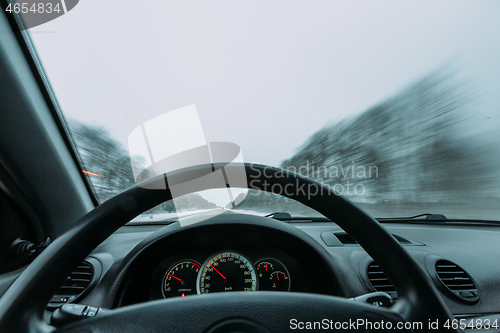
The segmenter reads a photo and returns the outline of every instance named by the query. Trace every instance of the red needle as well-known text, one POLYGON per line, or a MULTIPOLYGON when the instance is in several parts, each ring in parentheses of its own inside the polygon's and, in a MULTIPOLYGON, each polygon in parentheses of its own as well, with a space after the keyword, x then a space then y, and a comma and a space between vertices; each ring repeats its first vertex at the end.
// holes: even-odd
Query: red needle
POLYGON ((267 270, 267 262, 266 264, 266 272, 267 270))
POLYGON ((279 275, 277 273, 276 277, 277 275, 278 282, 279 280, 279 275))
POLYGON ((226 279, 216 268, 211 265, 210 266, 224 279, 226 279))
POLYGON ((174 278, 179 281, 181 281, 183 280, 170 274, 167 274, 170 276, 174 278))

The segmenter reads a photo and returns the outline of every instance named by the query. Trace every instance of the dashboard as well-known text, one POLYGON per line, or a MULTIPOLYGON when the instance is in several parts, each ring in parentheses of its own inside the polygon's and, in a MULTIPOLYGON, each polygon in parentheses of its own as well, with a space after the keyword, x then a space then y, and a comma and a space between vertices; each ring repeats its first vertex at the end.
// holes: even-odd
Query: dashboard
MULTIPOLYGON (((74 301, 93 307, 112 308, 175 297, 204 297, 203 294, 241 290, 251 292, 265 291, 313 293, 351 298, 377 291, 386 291, 397 300, 397 294, 389 281, 366 252, 334 223, 322 222, 287 223, 269 218, 233 213, 218 215, 215 221, 192 228, 182 228, 177 222, 167 226, 150 225, 122 227, 92 252, 87 261, 99 262, 101 272, 95 285, 82 297, 78 296, 74 301)), ((487 317, 500 319, 500 288, 498 283, 500 275, 500 244, 497 240, 500 235, 500 228, 493 226, 443 225, 395 223, 384 225, 396 238, 434 282, 446 304, 457 318, 487 317), (452 271, 440 272, 443 267, 452 271)))
POLYGON ((126 287, 119 291, 119 301, 113 306, 123 306, 153 300, 175 297, 187 297, 192 295, 236 291, 250 291, 302 292, 335 295, 334 273, 326 262, 317 256, 316 250, 296 235, 271 229, 261 225, 249 225, 241 222, 253 219, 250 215, 225 214, 222 224, 212 224, 185 231, 180 227, 172 234, 173 225, 159 230, 138 247, 144 249, 135 255, 132 251, 126 261, 135 263, 128 269, 129 274, 126 279, 126 287))

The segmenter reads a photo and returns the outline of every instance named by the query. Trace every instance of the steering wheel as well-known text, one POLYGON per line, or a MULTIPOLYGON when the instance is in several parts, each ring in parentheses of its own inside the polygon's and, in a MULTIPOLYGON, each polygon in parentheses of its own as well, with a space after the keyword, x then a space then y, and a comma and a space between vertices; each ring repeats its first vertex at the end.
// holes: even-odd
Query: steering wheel
MULTIPOLYGON (((103 315, 74 322, 61 327, 56 331, 65 332, 206 332, 212 333, 233 332, 281 332, 291 330, 291 320, 310 322, 349 324, 350 331, 371 332, 370 327, 360 323, 390 323, 394 330, 398 325, 422 323, 420 331, 437 332, 428 327, 429 322, 439 321, 439 331, 463 332, 459 329, 446 328, 441 325, 454 318, 429 278, 395 239, 383 226, 354 204, 313 180, 285 170, 262 165, 234 164, 214 165, 216 170, 222 168, 229 174, 237 168, 245 168, 248 187, 261 190, 288 189, 279 193, 311 207, 336 223, 355 239, 380 266, 389 278, 398 292, 399 299, 391 309, 376 307, 338 297, 314 294, 263 292, 229 292, 170 299, 133 305, 110 311, 103 315), (320 190, 313 196, 309 190, 313 187, 320 190)), ((142 212, 172 198, 170 187, 176 183, 197 178, 205 170, 213 170, 205 165, 178 170, 169 175, 168 180, 163 175, 134 186, 95 208, 49 246, 31 263, 0 299, 0 332, 47 332, 55 329, 42 321, 46 305, 77 263, 81 262, 91 251, 121 226, 142 212), (154 190, 145 188, 162 188, 167 190, 154 190)), ((205 189, 215 188, 219 185, 207 184, 205 189)), ((402 329, 396 331, 412 331, 402 329)))

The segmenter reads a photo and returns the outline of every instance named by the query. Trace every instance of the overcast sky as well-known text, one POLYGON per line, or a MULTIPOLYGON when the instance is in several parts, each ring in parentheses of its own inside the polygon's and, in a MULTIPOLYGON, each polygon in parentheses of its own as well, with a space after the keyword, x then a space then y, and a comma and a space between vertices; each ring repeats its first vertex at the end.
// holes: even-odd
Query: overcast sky
POLYGON ((240 145, 245 161, 277 164, 289 157, 307 137, 330 121, 360 112, 392 95, 414 81, 447 64, 459 69, 463 79, 482 95, 475 115, 480 121, 489 118, 488 124, 500 125, 500 1, 299 1, 123 1, 82 0, 72 11, 53 21, 30 30, 42 60, 66 117, 104 126, 126 147, 128 135, 140 124, 160 114, 192 104, 197 106, 207 141, 229 141, 240 145))

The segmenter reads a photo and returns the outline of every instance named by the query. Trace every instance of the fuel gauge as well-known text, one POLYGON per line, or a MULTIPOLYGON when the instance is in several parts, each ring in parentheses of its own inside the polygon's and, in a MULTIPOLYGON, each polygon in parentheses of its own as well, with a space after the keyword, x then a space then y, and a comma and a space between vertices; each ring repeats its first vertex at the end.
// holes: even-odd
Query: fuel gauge
POLYGON ((259 279, 259 290, 264 291, 290 291, 290 277, 288 271, 284 265, 276 259, 269 258, 267 259, 263 259, 257 262, 256 266, 257 270, 257 274, 259 279))

